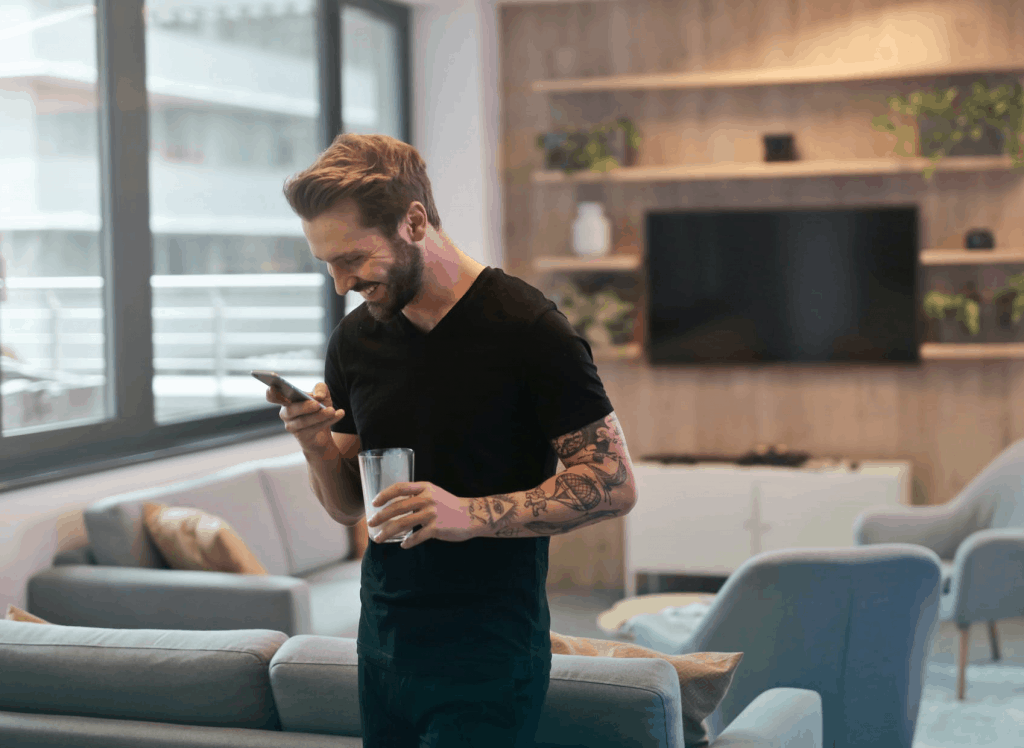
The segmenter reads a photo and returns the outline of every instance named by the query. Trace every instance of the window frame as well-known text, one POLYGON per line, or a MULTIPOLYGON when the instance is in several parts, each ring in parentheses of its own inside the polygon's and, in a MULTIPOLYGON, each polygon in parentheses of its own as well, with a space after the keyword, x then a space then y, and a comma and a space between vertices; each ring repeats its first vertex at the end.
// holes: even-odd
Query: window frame
MULTIPOLYGON (((93 424, 65 426, 17 436, 0 436, 0 494, 19 488, 285 433, 276 408, 272 406, 160 425, 154 420, 151 274, 154 260, 150 218, 149 159, 135 156, 149 153, 149 116, 146 74, 145 0, 96 0, 96 13, 101 221, 100 244, 103 255, 107 379, 105 395, 114 407, 110 418, 93 424), (140 242, 148 246, 149 252, 136 251, 140 242)), ((325 149, 344 128, 342 117, 342 6, 351 4, 396 27, 399 45, 400 105, 403 139, 411 143, 410 8, 387 0, 316 0, 317 68, 320 105, 317 132, 319 151, 325 149)), ((345 301, 328 281, 325 285, 325 333, 328 337, 345 313, 345 301)))

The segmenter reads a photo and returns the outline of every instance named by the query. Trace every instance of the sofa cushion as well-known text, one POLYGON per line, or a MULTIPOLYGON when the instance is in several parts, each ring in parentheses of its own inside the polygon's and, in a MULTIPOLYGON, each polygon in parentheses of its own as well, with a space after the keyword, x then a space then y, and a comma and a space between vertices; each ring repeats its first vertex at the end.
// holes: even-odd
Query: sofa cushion
POLYGON ((203 631, 94 628, 0 621, 0 673, 17 674, 16 678, 0 677, 0 711, 59 714, 213 726, 281 729, 269 684, 268 665, 287 637, 284 633, 266 630, 203 631))
MULTIPOLYGON (((620 659, 553 655, 549 687, 537 735, 537 744, 573 746, 644 746, 666 748, 683 745, 678 678, 671 664, 659 659, 624 660, 620 659)), ((283 730, 335 735, 361 735, 361 723, 358 699, 334 698, 329 709, 324 707, 324 694, 350 694, 358 691, 358 661, 355 639, 301 635, 292 637, 278 651, 270 664, 270 683, 279 712, 283 730)))
POLYGON ((233 529, 220 518, 197 509, 182 507, 171 507, 155 502, 143 502, 143 516, 145 529, 165 560, 172 569, 206 571, 216 571, 245 574, 266 575, 266 570, 233 529))
POLYGON ((357 561, 346 561, 302 577, 309 585, 310 597, 310 617, 311 631, 323 636, 356 637, 361 608, 360 597, 361 563, 357 561))
POLYGON ((311 489, 305 456, 300 453, 258 461, 260 477, 267 497, 277 516, 290 561, 290 575, 300 575, 347 558, 350 553, 350 529, 331 519, 311 489))
POLYGON ((272 692, 279 711, 282 729, 291 732, 309 732, 333 735, 362 736, 362 728, 358 698, 345 698, 358 693, 358 659, 355 639, 305 635, 292 636, 277 652, 269 665, 269 676, 272 692), (330 708, 325 708, 325 694, 331 694, 330 708))
POLYGON ((169 568, 143 528, 142 504, 147 501, 198 508, 222 518, 232 526, 270 574, 283 575, 289 572, 288 560, 275 515, 263 491, 262 481, 252 463, 245 463, 205 477, 106 498, 87 506, 82 515, 97 564, 157 568, 169 568))

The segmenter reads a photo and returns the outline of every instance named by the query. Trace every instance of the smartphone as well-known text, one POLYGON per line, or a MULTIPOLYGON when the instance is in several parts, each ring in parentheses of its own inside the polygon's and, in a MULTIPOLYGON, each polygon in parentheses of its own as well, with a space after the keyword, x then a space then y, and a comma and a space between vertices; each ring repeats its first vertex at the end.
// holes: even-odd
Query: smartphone
POLYGON ((258 371, 251 371, 251 375, 258 380, 270 386, 274 386, 280 390, 290 402, 295 403, 305 400, 310 400, 318 403, 321 409, 325 409, 324 405, 283 378, 274 372, 256 370, 258 371))

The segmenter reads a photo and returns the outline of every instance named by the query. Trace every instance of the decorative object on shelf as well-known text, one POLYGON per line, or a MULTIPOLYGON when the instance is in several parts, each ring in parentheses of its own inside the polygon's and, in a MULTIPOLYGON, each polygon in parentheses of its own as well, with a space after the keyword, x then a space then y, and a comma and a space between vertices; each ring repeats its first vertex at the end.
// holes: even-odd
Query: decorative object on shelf
POLYGON ((631 340, 634 321, 632 315, 636 304, 624 301, 612 290, 608 289, 592 294, 585 294, 572 282, 564 282, 556 292, 556 303, 576 331, 595 347, 606 347, 626 344, 631 340))
POLYGON ((765 148, 765 162, 792 161, 797 160, 795 149, 793 136, 790 134, 778 134, 776 135, 765 135, 763 139, 765 148))
POLYGON ((991 231, 984 229, 971 229, 965 235, 964 245, 966 249, 974 250, 993 249, 995 245, 994 237, 991 231))
POLYGON ((1014 169, 1024 169, 1024 89, 1019 82, 989 87, 985 82, 975 81, 969 91, 962 91, 955 86, 943 89, 914 91, 907 96, 895 95, 888 98, 890 112, 871 119, 875 129, 896 135, 897 143, 894 150, 897 155, 912 157, 920 155, 929 158, 931 162, 923 172, 925 178, 930 179, 942 158, 948 155, 990 155, 1003 152, 1009 153, 1014 169))
POLYGON ((604 256, 611 250, 611 222, 604 214, 602 204, 598 202, 579 202, 578 207, 578 214, 572 225, 573 251, 578 255, 585 257, 604 256))
POLYGON ((975 337, 980 333, 980 297, 974 289, 972 284, 968 284, 960 294, 949 294, 936 290, 931 291, 924 297, 923 304, 925 313, 933 319, 951 321, 955 318, 959 323, 964 331, 975 337))
POLYGON ((627 118, 620 119, 588 129, 579 129, 566 132, 545 133, 537 136, 537 147, 545 152, 545 167, 550 170, 560 170, 568 174, 586 170, 605 172, 618 167, 635 165, 641 140, 638 130, 632 121, 627 118))
POLYGON ((1008 277, 1007 285, 997 290, 993 297, 999 325, 1004 328, 1009 328, 1018 323, 1024 315, 1024 272, 1008 277))

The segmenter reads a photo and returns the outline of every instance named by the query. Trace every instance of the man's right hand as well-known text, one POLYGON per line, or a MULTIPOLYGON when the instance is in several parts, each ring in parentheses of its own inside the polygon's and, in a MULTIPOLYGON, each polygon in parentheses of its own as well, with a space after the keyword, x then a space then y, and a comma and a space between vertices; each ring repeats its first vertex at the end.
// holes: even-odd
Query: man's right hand
POLYGON ((345 411, 340 409, 336 411, 333 407, 329 391, 325 383, 316 383, 313 392, 308 393, 326 407, 320 409, 315 402, 307 401, 291 404, 279 390, 271 386, 266 389, 266 401, 282 406, 279 413, 287 431, 293 434, 299 442, 304 453, 325 454, 332 448, 336 448, 330 427, 344 417, 345 411))

